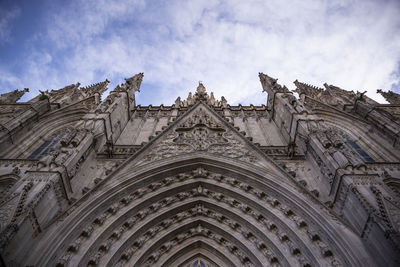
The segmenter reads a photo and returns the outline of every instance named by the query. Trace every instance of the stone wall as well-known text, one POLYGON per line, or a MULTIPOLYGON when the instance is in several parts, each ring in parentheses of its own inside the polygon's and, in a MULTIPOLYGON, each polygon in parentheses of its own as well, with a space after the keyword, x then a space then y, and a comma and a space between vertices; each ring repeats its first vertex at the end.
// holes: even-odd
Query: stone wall
MULTIPOLYGON (((18 91, 3 96, 0 105, 0 256, 6 266, 102 266, 106 265, 129 266, 186 266, 197 260, 218 266, 399 266, 400 194, 400 155, 398 140, 400 130, 397 103, 383 106, 363 95, 325 84, 324 89, 295 81, 299 98, 268 75, 259 74, 262 87, 267 94, 265 106, 230 106, 224 96, 219 101, 201 84, 185 99, 178 98, 172 106, 139 106, 134 97, 139 90, 144 74, 138 74, 119 85, 101 102, 100 95, 107 89, 108 81, 81 88, 79 83, 42 94, 26 103, 15 103, 22 92, 18 91)), ((387 96, 398 98, 393 92, 387 96)))

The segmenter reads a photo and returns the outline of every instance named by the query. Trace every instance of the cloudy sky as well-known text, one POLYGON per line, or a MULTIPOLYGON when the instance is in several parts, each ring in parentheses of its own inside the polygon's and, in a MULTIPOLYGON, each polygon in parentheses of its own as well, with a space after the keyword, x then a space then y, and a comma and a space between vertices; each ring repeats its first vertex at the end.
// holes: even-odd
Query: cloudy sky
POLYGON ((266 102, 266 96, 261 93, 258 71, 279 79, 280 83, 294 90, 294 79, 321 87, 324 82, 355 91, 368 91, 367 95, 382 102, 383 98, 377 96, 376 89, 400 91, 400 0, 294 0, 290 1, 278 0, 180 0, 115 0, 53 0, 31 1, 0 0, 0 93, 30 87, 30 93, 25 95, 22 100, 26 100, 37 94, 38 90, 57 89, 76 82, 86 85, 110 79, 110 90, 127 78, 142 71, 145 75, 138 101, 141 104, 172 104, 177 96, 186 97, 189 91, 194 91, 200 81, 219 98, 224 95, 231 104, 261 104, 266 102))

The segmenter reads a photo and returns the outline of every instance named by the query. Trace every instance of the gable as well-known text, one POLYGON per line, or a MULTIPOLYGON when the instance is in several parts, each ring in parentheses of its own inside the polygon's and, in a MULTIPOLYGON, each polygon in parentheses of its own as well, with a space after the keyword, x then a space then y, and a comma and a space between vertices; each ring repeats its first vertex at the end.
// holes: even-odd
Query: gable
POLYGON ((194 153, 203 153, 242 161, 263 166, 265 158, 260 152, 255 150, 252 144, 241 134, 202 101, 198 101, 195 105, 179 118, 135 155, 133 157, 134 165, 143 165, 151 163, 155 161, 174 157, 185 154, 194 153))

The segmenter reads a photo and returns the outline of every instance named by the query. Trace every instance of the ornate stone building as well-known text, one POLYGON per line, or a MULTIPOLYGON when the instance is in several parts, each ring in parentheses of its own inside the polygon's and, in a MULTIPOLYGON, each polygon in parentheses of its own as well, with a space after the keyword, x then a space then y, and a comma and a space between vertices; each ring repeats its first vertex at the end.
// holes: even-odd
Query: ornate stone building
POLYGON ((202 84, 184 100, 179 97, 172 106, 140 106, 134 100, 139 89, 144 74, 137 74, 116 88, 101 102, 101 95, 107 88, 108 80, 83 88, 77 83, 58 90, 47 91, 26 103, 15 103, 27 89, 1 95, 0 102, 0 242, 1 265, 12 266, 192 266, 399 266, 400 184, 400 96, 392 92, 381 92, 391 104, 379 104, 362 94, 346 91, 326 83, 324 89, 295 81, 297 97, 284 86, 265 74, 259 74, 263 90, 267 93, 265 106, 230 106, 225 98, 218 100, 202 84))

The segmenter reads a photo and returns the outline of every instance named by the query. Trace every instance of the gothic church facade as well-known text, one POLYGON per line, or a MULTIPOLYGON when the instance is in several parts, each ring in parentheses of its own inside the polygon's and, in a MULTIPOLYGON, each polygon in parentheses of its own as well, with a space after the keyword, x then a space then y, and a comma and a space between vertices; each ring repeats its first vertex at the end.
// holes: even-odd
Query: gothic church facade
POLYGON ((259 73, 262 88, 266 93, 266 105, 232 106, 223 96, 219 101, 201 84, 185 99, 178 98, 172 106, 140 106, 135 101, 144 74, 137 74, 118 86, 101 102, 101 94, 106 91, 109 80, 82 88, 79 83, 57 90, 47 91, 27 102, 16 102, 28 89, 0 95, 0 265, 7 266, 248 266, 400 266, 400 96, 396 93, 379 91, 391 104, 379 104, 365 95, 324 84, 325 89, 295 81, 297 97, 275 79, 259 73))

